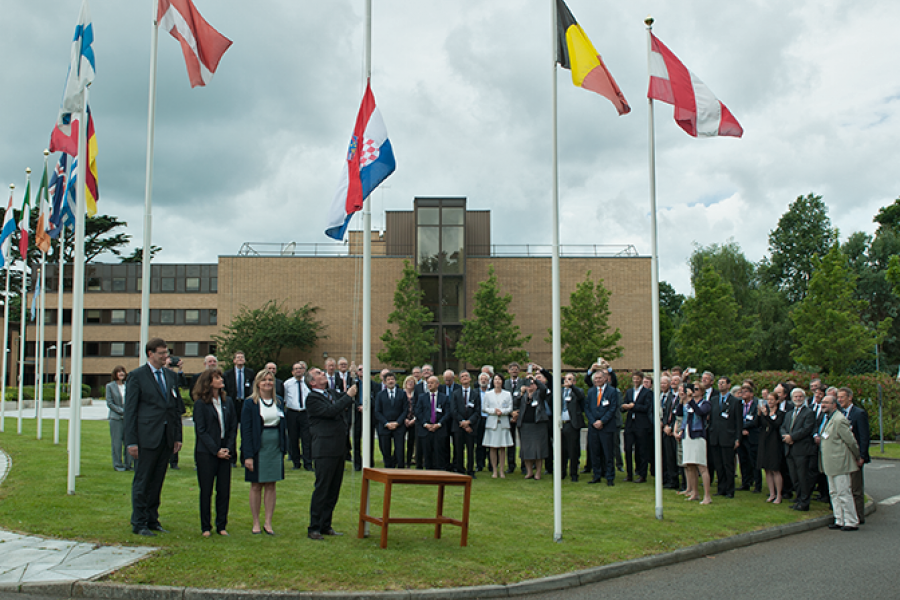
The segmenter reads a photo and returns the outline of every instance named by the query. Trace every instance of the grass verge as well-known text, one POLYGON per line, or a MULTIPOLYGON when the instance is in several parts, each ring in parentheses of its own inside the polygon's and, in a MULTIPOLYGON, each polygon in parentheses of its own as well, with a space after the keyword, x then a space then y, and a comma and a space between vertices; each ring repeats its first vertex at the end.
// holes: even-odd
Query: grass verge
MULTIPOLYGON (((446 526, 441 540, 433 540, 433 525, 392 525, 387 550, 378 547, 380 529, 373 526, 368 539, 356 539, 361 477, 348 468, 334 519, 335 528, 347 535, 316 543, 305 538, 314 473, 288 470, 286 480, 277 484, 278 495, 274 526, 278 536, 252 535, 247 490, 242 468, 233 470, 229 537, 201 538, 198 511, 198 488, 193 463, 194 433, 187 427, 180 471, 169 471, 162 493, 161 522, 172 532, 149 540, 161 551, 148 559, 108 576, 108 580, 126 583, 241 589, 294 590, 390 590, 511 583, 661 553, 707 541, 823 515, 829 511, 827 504, 814 503, 811 513, 799 513, 763 502, 766 495, 741 492, 732 500, 715 498, 711 506, 700 506, 664 490, 664 520, 655 519, 653 486, 619 482, 613 487, 565 481, 563 485, 563 542, 553 543, 552 479, 525 482, 519 474, 500 481, 481 475, 473 484, 468 548, 459 547, 459 528, 446 526)), ((59 445, 35 438, 35 421, 27 420, 21 437, 7 419, 7 432, 0 434, 0 445, 13 459, 13 468, 0 488, 0 527, 19 532, 107 544, 141 545, 149 541, 132 534, 129 526, 131 474, 112 470, 107 421, 87 421, 83 424, 81 476, 77 479, 75 495, 66 495, 66 449, 65 430, 59 445)), ((394 489, 392 515, 433 517, 436 490, 428 486, 400 486, 394 489)), ((462 490, 447 488, 445 513, 461 517, 462 490)), ((372 513, 380 513, 382 486, 373 483, 372 513)))

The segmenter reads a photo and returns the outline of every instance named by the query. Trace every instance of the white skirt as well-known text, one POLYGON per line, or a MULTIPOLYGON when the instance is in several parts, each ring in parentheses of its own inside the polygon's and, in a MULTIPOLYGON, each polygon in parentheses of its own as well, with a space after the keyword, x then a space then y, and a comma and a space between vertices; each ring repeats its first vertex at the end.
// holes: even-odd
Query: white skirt
POLYGON ((702 437, 692 438, 685 436, 682 441, 683 457, 683 463, 685 466, 692 465, 698 465, 707 466, 706 440, 702 437))

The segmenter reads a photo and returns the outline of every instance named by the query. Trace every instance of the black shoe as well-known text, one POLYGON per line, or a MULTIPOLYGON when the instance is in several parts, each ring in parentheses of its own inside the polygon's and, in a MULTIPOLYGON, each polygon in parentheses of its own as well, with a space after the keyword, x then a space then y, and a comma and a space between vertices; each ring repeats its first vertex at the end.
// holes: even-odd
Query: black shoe
POLYGON ((345 534, 337 532, 332 528, 328 528, 322 532, 322 535, 327 536, 341 536, 345 534))
POLYGON ((614 485, 614 480, 607 480, 607 484, 609 487, 613 487, 615 484, 614 485))
POLYGON ((315 470, 314 469, 312 465, 306 465, 305 467, 304 465, 304 470, 307 471, 311 472, 315 470))
POLYGON ((729 494, 724 494, 724 497, 730 499, 734 499, 734 497, 735 497, 733 493, 727 493, 729 494))
POLYGON ((808 504, 798 504, 794 510, 802 512, 808 512, 810 509, 808 504))
POLYGON ((598 483, 602 481, 602 478, 596 477, 598 478, 593 478, 592 480, 587 483, 591 484, 594 484, 598 483))
POLYGON ((165 529, 158 523, 157 524, 149 526, 148 527, 150 530, 163 533, 169 533, 169 531, 165 529))
POLYGON ((842 529, 843 526, 835 523, 833 523, 827 526, 831 530, 838 530, 842 529))
POLYGON ((477 479, 476 474, 473 470, 472 472, 469 472, 468 475, 473 479, 477 479))
POLYGON ((481 466, 476 466, 475 471, 477 472, 481 472, 483 469, 483 467, 481 466))
POLYGON ((170 468, 174 470, 180 470, 180 467, 176 464, 174 465, 170 465, 170 468))
POLYGON ((514 469, 512 468, 508 468, 505 470, 505 474, 512 474, 514 471, 514 469))
POLYGON ((590 474, 592 470, 585 468, 581 470, 580 473, 585 474, 590 474))
POLYGON ((752 490, 752 493, 756 494, 761 493, 761 489, 758 489, 756 488, 752 490))
POLYGON ((748 483, 747 485, 743 485, 738 489, 741 491, 750 491, 751 487, 748 483))
POLYGON ((726 493, 721 491, 718 491, 713 495, 718 496, 726 496, 726 493))
POLYGON ((634 479, 630 476, 629 476, 624 479, 625 482, 632 482, 633 480, 634 479))
POLYGON ((302 467, 300 465, 296 465, 296 464, 292 466, 292 470, 300 470, 302 467))
POLYGON ((149 537, 154 537, 157 535, 152 531, 145 527, 140 528, 133 528, 133 533, 139 535, 149 537))
POLYGON ((617 466, 617 471, 620 472, 625 472, 623 467, 621 466, 617 466))
POLYGON ((324 537, 320 532, 316 531, 309 531, 307 537, 310 539, 320 541, 324 540, 324 537))
POLYGON ((843 531, 857 531, 858 529, 858 527, 852 526, 845 526, 841 527, 842 532, 843 531))
POLYGON ((644 477, 639 477, 634 480, 634 483, 638 483, 638 484, 647 482, 647 479, 644 477))
POLYGON ((577 483, 579 480, 579 478, 577 474, 571 476, 571 480, 573 483, 577 483))

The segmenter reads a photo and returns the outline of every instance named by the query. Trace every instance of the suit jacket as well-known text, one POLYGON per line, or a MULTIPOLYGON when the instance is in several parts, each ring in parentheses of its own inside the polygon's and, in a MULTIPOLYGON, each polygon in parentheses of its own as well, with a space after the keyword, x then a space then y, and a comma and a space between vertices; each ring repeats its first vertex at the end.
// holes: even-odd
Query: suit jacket
POLYGON ((170 448, 182 440, 181 412, 183 412, 183 403, 177 394, 177 390, 175 373, 165 368, 161 369, 166 385, 165 394, 159 385, 148 363, 131 371, 126 380, 125 423, 125 446, 137 446, 141 448, 156 448, 163 444, 170 448))
POLYGON ((625 431, 651 431, 651 420, 650 415, 653 410, 653 395, 651 391, 642 386, 638 390, 637 397, 635 397, 635 388, 631 387, 626 391, 624 400, 621 404, 635 404, 630 410, 620 409, 626 413, 625 424, 625 431))
POLYGON ((433 424, 440 423, 441 429, 448 430, 452 419, 452 412, 450 400, 446 395, 440 391, 436 392, 435 420, 432 422, 431 413, 431 392, 426 391, 418 397, 415 411, 418 436, 427 436, 431 434, 424 426, 426 424, 433 424))
POLYGON ((109 420, 124 420, 124 399, 120 393, 118 385, 115 381, 111 381, 106 386, 106 401, 109 411, 108 416, 109 420))
POLYGON ((672 427, 674 434, 675 422, 675 408, 678 403, 678 398, 674 391, 671 389, 663 395, 662 420, 661 425, 672 427))
POLYGON ((538 381, 535 392, 530 399, 527 391, 523 389, 520 399, 520 414, 515 426, 520 429, 525 421, 524 415, 528 404, 536 401, 537 405, 535 408, 535 420, 531 422, 547 422, 550 418, 547 413, 546 406, 546 402, 549 395, 546 387, 538 381))
POLYGON ((709 418, 708 439, 711 445, 733 448, 735 443, 742 439, 742 421, 743 417, 742 402, 729 393, 722 397, 716 395, 710 403, 711 408, 709 418))
POLYGON ((354 397, 344 394, 332 402, 332 397, 327 390, 319 390, 311 389, 306 401, 306 408, 309 419, 310 430, 312 441, 311 454, 313 459, 332 457, 344 457, 348 450, 347 423, 347 412, 355 405, 354 397))
POLYGON ((759 399, 754 397, 746 417, 743 416, 743 401, 737 406, 741 412, 742 422, 742 430, 741 434, 742 443, 747 442, 753 447, 758 446, 759 426, 759 417, 758 413, 759 399), (747 430, 748 436, 743 436, 743 430, 747 430))
POLYGON ((860 450, 851 429, 850 422, 839 410, 835 410, 825 425, 822 431, 820 444, 819 467, 820 471, 831 477, 854 472, 859 469, 856 461, 860 456, 860 450))
POLYGON ((504 380, 503 389, 509 391, 512 397, 513 405, 513 410, 516 411, 520 410, 521 394, 521 389, 527 379, 525 377, 519 376, 516 380, 515 385, 513 385, 513 380, 511 379, 504 380))
MULTIPOLYGON (((339 371, 335 370, 333 377, 335 386, 333 392, 339 396, 340 396, 346 391, 343 380, 340 376, 339 371)), ((329 376, 326 371, 326 380, 329 376)), ((325 385, 330 386, 330 381, 325 385)), ((326 388, 330 390, 330 387, 326 388)))
POLYGON ((619 393, 617 389, 607 382, 600 398, 600 405, 598 406, 598 396, 601 390, 595 386, 589 390, 584 403, 584 414, 587 421, 587 426, 589 431, 593 428, 593 424, 599 419, 603 424, 602 433, 611 433, 615 431, 615 416, 619 411, 619 393), (612 423, 613 427, 608 426, 612 423))
POLYGON ((502 390, 507 393, 497 394, 492 387, 482 394, 482 410, 488 414, 485 420, 485 428, 490 430, 501 429, 510 429, 510 420, 509 416, 513 409, 513 405, 511 393, 506 390, 502 390), (500 409, 501 415, 496 414, 496 409, 500 409))
MULTIPOLYGON (((608 379, 608 384, 610 384, 614 387, 618 388, 618 380, 615 371, 608 371, 609 381, 608 379)), ((588 370, 585 375, 584 378, 585 385, 590 389, 593 385, 592 377, 593 373, 592 371, 588 370)))
POLYGON ((846 417, 850 421, 851 430, 858 444, 860 453, 865 463, 869 463, 871 461, 869 453, 870 437, 869 421, 867 412, 859 406, 852 404, 846 417))
POLYGON ((785 418, 780 430, 781 436, 790 435, 794 444, 784 444, 785 455, 804 456, 816 455, 817 449, 812 437, 815 430, 815 413, 804 403, 795 421, 793 408, 785 414, 785 418))
POLYGON ((194 402, 193 419, 196 437, 195 454, 205 454, 216 455, 221 448, 228 448, 233 461, 236 457, 236 440, 238 424, 235 403, 225 396, 221 403, 222 413, 222 418, 225 428, 224 433, 221 428, 216 410, 212 403, 208 404, 201 400, 194 402))
MULTIPOLYGON (((241 452, 242 460, 256 457, 262 444, 263 421, 259 411, 259 405, 248 398, 243 402, 240 422, 241 440, 241 452)), ((287 440, 286 419, 284 415, 285 406, 282 397, 275 396, 275 401, 282 416, 279 422, 279 428, 280 448, 283 455, 287 453, 287 440)))
POLYGON ((562 392, 562 402, 569 415, 570 425, 577 430, 579 430, 585 427, 584 412, 583 408, 585 403, 585 393, 578 387, 574 385, 570 388, 563 387, 562 392), (571 390, 567 399, 566 395, 566 389, 571 390))
MULTIPOLYGON (((224 373, 225 390, 228 397, 236 401, 238 397, 237 390, 236 372, 233 367, 224 373)), ((252 395, 253 389, 253 382, 257 373, 252 369, 245 366, 243 369, 243 385, 244 391, 243 398, 248 398, 252 395)))
POLYGON ((398 429, 405 430, 404 420, 407 416, 408 406, 406 392, 399 388, 395 387, 393 391, 394 395, 392 402, 387 389, 379 391, 377 395, 373 396, 374 400, 373 407, 373 415, 377 428, 378 434, 383 436, 391 433, 386 427, 387 423, 397 422, 399 425, 398 429))
POLYGON ((481 418, 481 398, 480 389, 472 387, 468 388, 468 403, 472 406, 468 406, 465 400, 463 386, 458 386, 453 395, 451 401, 452 414, 451 429, 453 433, 464 431, 459 425, 460 421, 469 421, 471 428, 475 431, 481 418))

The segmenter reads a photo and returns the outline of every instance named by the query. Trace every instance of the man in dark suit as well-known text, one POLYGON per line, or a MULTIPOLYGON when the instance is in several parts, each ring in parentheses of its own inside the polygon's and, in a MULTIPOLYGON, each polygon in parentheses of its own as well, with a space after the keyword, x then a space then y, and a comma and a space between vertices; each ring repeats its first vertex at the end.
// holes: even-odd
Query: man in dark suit
POLYGON ((475 436, 476 444, 476 471, 482 471, 487 460, 487 448, 483 445, 483 441, 485 433, 487 415, 484 411, 484 394, 488 392, 491 388, 491 375, 482 371, 478 376, 478 384, 475 388, 476 394, 482 407, 482 411, 478 423, 475 436))
POLYGON ((396 388, 396 376, 389 371, 384 377, 385 389, 380 391, 374 399, 373 414, 377 429, 379 443, 383 457, 385 468, 405 468, 405 462, 404 441, 406 434, 405 420, 408 410, 406 394, 396 388))
POLYGON ((646 483, 649 460, 650 446, 650 437, 652 433, 650 415, 653 409, 652 392, 643 385, 644 375, 642 371, 634 371, 632 375, 633 387, 627 390, 620 410, 625 413, 624 424, 626 481, 633 481, 637 483, 646 483), (632 450, 635 451, 635 466, 632 461, 632 450), (632 470, 636 467, 636 473, 632 470))
POLYGON ((713 466, 716 472, 717 486, 717 495, 733 499, 735 490, 735 455, 742 436, 742 423, 743 415, 742 402, 729 392, 730 381, 729 377, 720 377, 718 381, 719 393, 718 398, 711 403, 711 411, 709 417, 708 440, 708 446, 711 450, 713 466))
POLYGON ((818 452, 813 440, 813 435, 815 428, 815 414, 807 405, 804 390, 796 388, 790 393, 794 408, 786 414, 780 431, 784 445, 784 449, 792 480, 798 493, 796 502, 790 508, 800 511, 808 511, 809 507, 813 477, 813 473, 818 471, 818 452))
POLYGON ((663 487, 667 489, 679 489, 679 475, 677 461, 677 441, 674 435, 675 416, 674 410, 678 401, 677 393, 674 388, 672 379, 666 376, 660 376, 660 389, 662 397, 662 420, 660 426, 662 430, 663 487))
POLYGON ((308 529, 308 538, 315 540, 323 540, 326 535, 341 535, 332 528, 332 516, 338 500, 343 477, 345 456, 347 452, 347 434, 348 414, 355 403, 354 397, 358 391, 355 385, 338 397, 329 391, 327 375, 315 367, 307 372, 306 383, 310 390, 306 402, 312 440, 312 457, 314 461, 316 481, 310 504, 310 523, 308 529))
POLYGON ((744 400, 741 405, 742 417, 741 443, 737 450, 741 469, 742 490, 751 490, 761 492, 762 477, 761 470, 756 467, 759 429, 759 416, 758 411, 759 399, 755 397, 753 384, 748 381, 742 384, 741 391, 744 400))
MULTIPOLYGON (((456 377, 453 370, 448 369, 443 372, 443 382, 439 386, 438 391, 445 394, 452 411, 453 398, 454 392, 461 387, 456 382, 456 377)), ((453 444, 453 430, 452 426, 453 420, 451 417, 450 427, 446 437, 443 441, 444 446, 440 451, 448 457, 448 464, 449 470, 454 471, 456 462, 454 451, 455 447, 453 444)))
POLYGON ((443 445, 449 434, 449 425, 452 418, 449 399, 440 390, 437 376, 431 376, 427 381, 428 391, 420 395, 417 400, 415 413, 417 425, 417 439, 421 440, 424 465, 425 469, 431 470, 435 469, 444 470, 448 467, 447 461, 449 457, 444 456, 442 451, 443 445))
MULTIPOLYGON (((363 403, 363 386, 368 384, 370 391, 370 406, 374 406, 374 402, 382 387, 381 383, 372 380, 371 377, 365 377, 362 365, 355 366, 355 379, 350 379, 351 384, 356 383, 358 391, 356 398, 356 406, 353 423, 353 459, 355 471, 361 471, 362 467, 362 437, 364 416, 363 403)), ((376 422, 373 415, 371 424, 372 432, 371 438, 373 442, 377 439, 376 422)), ((373 457, 370 455, 367 467, 372 467, 371 461, 373 457)))
POLYGON ((295 470, 303 468, 308 471, 313 471, 311 456, 311 437, 308 416, 305 405, 305 400, 309 393, 309 389, 305 383, 305 376, 307 369, 307 364, 303 361, 298 361, 292 367, 292 378, 283 383, 285 393, 284 397, 286 424, 288 439, 288 454, 295 470))
POLYGON ((256 374, 254 370, 245 366, 246 360, 244 353, 239 350, 234 353, 232 361, 233 367, 224 373, 224 377, 226 393, 235 403, 237 414, 241 414, 243 400, 251 395, 253 390, 253 384, 256 374))
POLYGON ((569 373, 564 376, 561 407, 562 413, 562 453, 563 477, 568 463, 571 482, 578 482, 578 469, 581 452, 581 436, 580 432, 585 426, 583 414, 583 408, 585 400, 584 392, 575 385, 575 374, 569 373))
POLYGON ((853 391, 847 387, 838 389, 837 396, 840 409, 850 422, 852 432, 859 447, 860 457, 857 461, 858 471, 851 473, 851 490, 854 498, 854 502, 860 524, 865 524, 865 515, 864 508, 865 500, 864 487, 863 466, 871 461, 869 453, 870 439, 869 421, 867 412, 860 407, 853 404, 853 391))
POLYGON ((277 364, 273 362, 269 362, 265 364, 265 369, 270 372, 275 380, 275 394, 283 399, 285 394, 284 381, 277 377, 277 364))
POLYGON ((454 450, 454 470, 459 473, 466 473, 474 478, 475 476, 474 456, 477 430, 481 419, 481 395, 479 391, 471 387, 471 374, 467 371, 462 371, 459 376, 460 384, 453 393, 452 400, 452 412, 451 431, 453 436, 454 450), (463 458, 464 452, 466 457, 465 466, 463 458))
MULTIPOLYGON (((180 391, 186 386, 186 379, 183 372, 183 360, 177 357, 168 356, 166 360, 165 368, 175 374, 175 391, 179 404, 178 410, 180 415, 184 415, 186 411, 185 405, 180 391)), ((173 452, 168 464, 171 469, 180 470, 179 463, 179 452, 173 452)), ((189 390, 193 390, 199 375, 193 377, 189 390)), ((217 368, 217 362, 213 356, 214 365, 211 369, 217 368)))
MULTIPOLYGON (((618 382, 617 375, 606 359, 600 358, 586 373, 584 377, 585 386, 589 389, 593 386, 593 373, 599 370, 603 370, 607 372, 608 378, 608 385, 618 389, 618 382)), ((621 449, 621 437, 619 433, 622 429, 622 421, 620 407, 616 407, 614 422, 615 420, 616 435, 613 436, 614 448, 614 460, 617 471, 624 472, 624 468, 621 449)), ((585 463, 585 467, 581 472, 586 474, 592 472, 591 455, 588 451, 585 463)), ((617 398, 620 403, 622 399, 621 394, 617 394, 617 398)))
POLYGON ((175 374, 164 367, 168 353, 165 341, 159 338, 150 339, 145 348, 148 363, 130 372, 126 381, 125 422, 125 443, 129 454, 135 461, 135 473, 132 487, 132 512, 131 521, 133 532, 143 536, 154 536, 156 531, 165 532, 159 521, 160 496, 168 462, 173 452, 178 452, 182 445, 182 425, 179 410, 183 405, 177 395, 175 374))
MULTIPOLYGON (((407 444, 407 465, 415 463, 417 469, 424 469, 424 463, 422 452, 421 440, 417 438, 418 426, 408 427, 409 437, 407 444)), ((424 364, 421 368, 416 376, 416 368, 413 369, 413 375, 417 380, 414 392, 414 405, 417 404, 420 395, 427 392, 427 381, 434 373, 432 364, 424 364)))
MULTIPOLYGON (((513 410, 510 421, 514 424, 519 416, 522 393, 522 387, 527 383, 527 379, 520 376, 520 365, 516 362, 512 362, 507 366, 509 377, 504 383, 503 388, 511 393, 513 404, 513 410)), ((507 453, 508 468, 506 473, 513 473, 516 469, 516 450, 518 434, 517 431, 517 426, 513 425, 510 429, 513 442, 512 446, 508 448, 507 453)), ((524 463, 521 466, 523 474, 525 468, 524 463)))
POLYGON ((593 380, 594 386, 589 390, 584 405, 584 411, 588 429, 588 449, 591 455, 593 477, 590 483, 599 483, 605 476, 608 486, 613 486, 615 477, 614 442, 613 438, 619 433, 615 426, 615 415, 618 411, 619 402, 618 391, 608 381, 608 371, 600 370, 593 373, 593 380))

